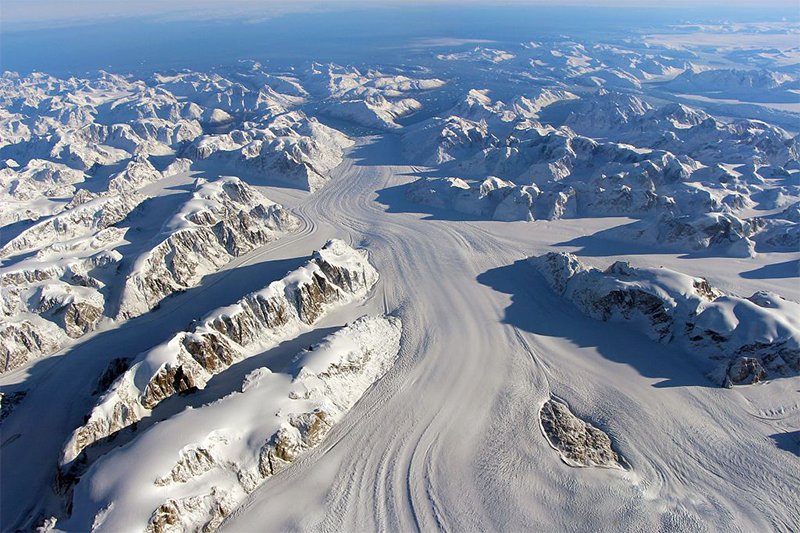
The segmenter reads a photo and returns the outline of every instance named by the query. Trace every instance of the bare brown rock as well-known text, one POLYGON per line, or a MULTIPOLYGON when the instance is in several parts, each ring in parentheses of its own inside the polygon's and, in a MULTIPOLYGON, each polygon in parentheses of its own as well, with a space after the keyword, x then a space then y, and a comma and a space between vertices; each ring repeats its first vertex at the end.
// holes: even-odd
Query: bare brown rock
POLYGON ((540 410, 539 416, 542 430, 550 445, 559 452, 563 461, 570 466, 581 467, 595 466, 610 468, 624 468, 621 463, 619 455, 613 450, 611 440, 603 431, 580 419, 573 414, 566 405, 554 399, 550 399, 544 403, 540 410))

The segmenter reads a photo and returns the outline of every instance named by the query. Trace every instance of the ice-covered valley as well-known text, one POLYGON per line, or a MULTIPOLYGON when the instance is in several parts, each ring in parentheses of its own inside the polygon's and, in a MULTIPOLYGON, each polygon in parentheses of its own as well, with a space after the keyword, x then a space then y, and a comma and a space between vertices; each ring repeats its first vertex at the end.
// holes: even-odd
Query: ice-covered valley
MULTIPOLYGON (((800 519, 800 113, 781 105, 800 99, 800 53, 792 46, 732 47, 726 35, 764 36, 765 28, 746 26, 640 28, 635 38, 531 35, 526 41, 415 41, 401 61, 364 60, 346 64, 300 61, 288 68, 247 60, 202 70, 167 68, 135 73, 98 71, 74 76, 4 72, 0 83, 0 530, 83 531, 650 531, 794 531, 800 519), (684 34, 706 35, 700 44, 676 44, 684 34)), ((797 35, 797 22, 768 25, 769 36, 797 35)))

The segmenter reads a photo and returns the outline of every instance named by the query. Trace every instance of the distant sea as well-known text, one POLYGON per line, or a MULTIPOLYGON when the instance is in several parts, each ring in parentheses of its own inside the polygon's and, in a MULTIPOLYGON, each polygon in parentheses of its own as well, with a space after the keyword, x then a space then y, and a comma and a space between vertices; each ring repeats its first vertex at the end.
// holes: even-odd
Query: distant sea
POLYGON ((78 75, 102 69, 113 72, 140 73, 183 68, 201 69, 221 65, 229 65, 241 59, 254 59, 279 68, 306 63, 310 60, 348 64, 403 61, 415 52, 408 47, 412 42, 456 39, 518 42, 558 36, 589 37, 599 34, 610 40, 634 37, 633 30, 644 31, 687 22, 760 21, 798 18, 792 10, 743 8, 691 9, 520 6, 460 7, 452 6, 384 8, 289 14, 256 22, 237 20, 199 21, 195 20, 171 21, 131 18, 42 29, 15 28, 8 20, 0 26, 0 69, 20 72, 43 71, 58 75, 78 75))

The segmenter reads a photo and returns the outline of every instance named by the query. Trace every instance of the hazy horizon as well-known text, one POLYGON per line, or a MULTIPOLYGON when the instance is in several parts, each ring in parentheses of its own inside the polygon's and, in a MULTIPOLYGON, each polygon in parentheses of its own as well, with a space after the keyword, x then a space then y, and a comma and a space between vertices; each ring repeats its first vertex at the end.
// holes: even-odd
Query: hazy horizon
POLYGON ((15 31, 19 29, 44 28, 67 25, 90 24, 114 19, 147 17, 162 20, 247 19, 258 21, 287 14, 394 8, 443 7, 574 7, 656 9, 687 9, 695 11, 713 8, 722 17, 734 15, 737 10, 779 10, 778 16, 794 16, 800 20, 800 12, 795 0, 769 0, 761 3, 748 0, 713 0, 709 1, 671 0, 658 1, 646 0, 559 0, 554 2, 542 0, 384 0, 376 2, 364 0, 299 0, 289 3, 282 0, 233 0, 229 2, 218 0, 179 0, 168 2, 146 0, 134 3, 117 0, 91 0, 66 4, 57 0, 6 0, 3 5, 0 32, 15 31))
MULTIPOLYGON (((138 16, 104 10, 105 19, 73 19, 62 24, 56 24, 57 11, 51 11, 34 26, 18 23, 9 31, 9 21, 24 15, 19 2, 5 3, 0 64, 2 69, 24 73, 39 70, 57 74, 71 74, 100 69, 129 72, 159 68, 202 68, 249 59, 275 62, 284 66, 311 60, 349 63, 380 59, 388 61, 401 60, 397 52, 416 40, 436 38, 489 40, 499 42, 520 41, 533 34, 578 36, 602 32, 608 38, 628 38, 630 26, 642 29, 681 24, 687 21, 708 23, 786 20, 787 11, 780 8, 769 10, 729 5, 723 9, 697 5, 681 8, 656 6, 630 8, 568 5, 551 6, 535 2, 472 2, 459 8, 447 1, 416 2, 401 9, 395 2, 383 2, 365 7, 363 2, 342 2, 323 10, 317 2, 305 2, 308 11, 280 11, 283 4, 276 2, 236 2, 234 6, 250 6, 250 11, 238 10, 232 5, 224 17, 214 17, 206 7, 218 4, 217 0, 203 0, 191 17, 178 9, 159 13, 153 3, 137 4, 138 16), (271 7, 270 15, 259 16, 251 9, 257 6, 271 7)), ((49 0, 44 0, 35 5, 46 5, 49 0)), ((85 10, 94 0, 80 8, 85 10)))

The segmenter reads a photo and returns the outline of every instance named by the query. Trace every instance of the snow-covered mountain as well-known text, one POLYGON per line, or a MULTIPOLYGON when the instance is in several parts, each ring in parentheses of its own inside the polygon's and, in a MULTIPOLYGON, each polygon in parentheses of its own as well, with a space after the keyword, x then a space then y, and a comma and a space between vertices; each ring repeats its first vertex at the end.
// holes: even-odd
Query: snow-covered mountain
POLYGON ((347 53, 330 53, 323 64, 288 45, 282 59, 236 60, 223 48, 188 67, 140 63, 134 73, 98 71, 69 75, 4 72, 0 78, 0 531, 307 531, 438 530, 793 531, 800 522, 797 506, 800 358, 800 125, 795 23, 655 26, 605 34, 600 19, 586 32, 534 32, 520 43, 467 36, 367 42, 354 30, 347 53))
POLYGON ((232 305, 212 311, 189 330, 178 334, 166 343, 136 357, 128 370, 112 383, 108 391, 93 410, 86 423, 74 433, 64 452, 63 464, 68 465, 88 446, 148 416, 154 407, 171 396, 204 386, 213 375, 223 371, 233 363, 294 336, 315 322, 331 308, 365 296, 377 280, 377 273, 366 259, 366 253, 353 250, 341 241, 329 241, 306 265, 258 291, 247 295, 232 305))
POLYGON ((326 65, 312 64, 303 79, 312 92, 324 98, 323 113, 329 116, 347 120, 356 124, 378 130, 391 130, 399 128, 395 120, 418 111, 424 106, 413 97, 445 86, 445 81, 434 78, 418 78, 403 74, 388 74, 375 69, 368 69, 364 72, 354 67, 344 67, 337 65, 326 65))
POLYGON ((344 150, 354 144, 345 135, 334 129, 322 124, 314 118, 309 118, 301 111, 291 111, 259 124, 248 122, 243 125, 243 129, 235 129, 223 134, 203 135, 184 147, 180 153, 194 162, 210 163, 234 173, 255 175, 274 183, 290 183, 301 189, 313 191, 323 186, 328 179, 329 172, 341 162, 344 150))
POLYGON ((703 354, 720 363, 712 372, 713 379, 728 385, 754 383, 766 378, 800 373, 800 323, 797 319, 800 304, 765 291, 759 291, 746 298, 723 293, 701 278, 695 278, 663 268, 636 268, 625 262, 616 262, 603 271, 588 267, 574 256, 566 253, 551 253, 530 260, 556 292, 571 302, 583 313, 597 320, 629 322, 651 339, 658 342, 673 343, 694 354, 703 354))
POLYGON ((713 94, 719 97, 728 98, 741 98, 765 96, 772 92, 779 92, 782 87, 795 88, 793 84, 798 79, 787 74, 773 71, 762 70, 716 69, 696 71, 689 69, 666 84, 671 91, 698 94, 713 94))
POLYGON ((520 113, 518 108, 490 98, 488 91, 473 90, 443 118, 435 117, 408 128, 403 138, 407 153, 415 162, 440 168, 447 177, 424 177, 406 187, 407 200, 431 208, 450 210, 484 219, 509 221, 604 216, 632 216, 642 219, 640 223, 603 234, 607 238, 671 250, 748 257, 762 251, 790 250, 797 243, 796 226, 777 215, 752 218, 753 208, 774 211, 798 199, 793 170, 799 155, 797 139, 781 128, 753 120, 722 121, 703 111, 682 104, 652 105, 641 96, 601 90, 590 97, 551 93, 545 100, 562 107, 563 124, 544 124, 538 114, 520 113))
POLYGON ((361 318, 334 333, 295 357, 286 369, 275 371, 262 367, 247 375, 236 392, 201 408, 187 411, 145 432, 135 445, 96 463, 75 489, 73 517, 63 526, 68 529, 134 529, 148 531, 215 529, 258 486, 296 461, 308 450, 320 445, 333 427, 342 419, 364 392, 392 366, 400 348, 401 322, 396 317, 370 316, 361 318), (99 493, 90 489, 95 478, 114 478, 107 491, 99 493), (136 474, 118 466, 129 461, 137 462, 136 474))
POLYGON ((216 271, 231 260, 296 229, 299 224, 292 215, 237 178, 228 177, 211 183, 197 178, 192 195, 163 226, 156 238, 144 243, 145 251, 138 256, 126 252, 136 233, 134 210, 143 205, 144 199, 139 194, 112 194, 88 200, 30 227, 0 249, 2 256, 21 256, 33 254, 0 269, 0 292, 3 298, 3 312, 0 321, 0 334, 4 342, 0 354, 5 362, 2 372, 12 370, 40 356, 48 355, 73 339, 92 331, 104 320, 133 318, 156 307, 164 298, 199 284, 203 277, 216 271), (109 288, 116 286, 122 291, 117 302, 109 288))

